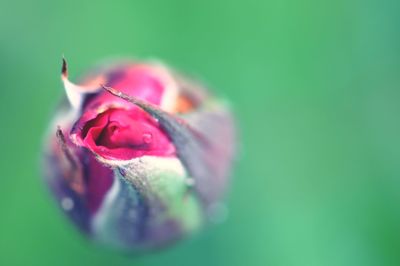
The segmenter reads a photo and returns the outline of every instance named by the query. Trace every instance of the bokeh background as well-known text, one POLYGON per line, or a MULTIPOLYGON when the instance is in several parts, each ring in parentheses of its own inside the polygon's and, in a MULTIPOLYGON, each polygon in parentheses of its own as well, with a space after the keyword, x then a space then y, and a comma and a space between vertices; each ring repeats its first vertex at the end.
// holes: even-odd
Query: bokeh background
POLYGON ((399 0, 341 0, 331 1, 309 0, 258 0, 235 1, 231 0, 113 1, 16 1, 0 0, 0 77, 1 87, 0 118, 0 265, 207 265, 340 266, 400 265, 400 17, 399 0), (241 136, 241 149, 229 198, 229 216, 225 223, 215 226, 193 238, 168 249, 152 254, 130 256, 98 247, 84 240, 75 229, 61 214, 41 180, 39 164, 43 134, 56 103, 63 93, 59 75, 62 53, 69 59, 72 78, 101 59, 113 56, 134 56, 140 58, 160 58, 180 69, 200 78, 233 103, 240 124, 241 136))

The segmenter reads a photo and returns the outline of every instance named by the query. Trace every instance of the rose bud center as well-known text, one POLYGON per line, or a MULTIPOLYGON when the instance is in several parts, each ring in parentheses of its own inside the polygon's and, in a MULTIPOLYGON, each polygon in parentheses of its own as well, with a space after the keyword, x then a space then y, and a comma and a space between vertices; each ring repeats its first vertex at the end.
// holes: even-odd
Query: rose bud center
POLYGON ((169 139, 159 127, 156 121, 150 116, 139 108, 123 109, 113 108, 99 114, 93 119, 88 121, 85 125, 80 136, 85 146, 96 153, 107 159, 112 159, 127 160, 146 155, 168 156, 175 154, 175 148, 169 139))

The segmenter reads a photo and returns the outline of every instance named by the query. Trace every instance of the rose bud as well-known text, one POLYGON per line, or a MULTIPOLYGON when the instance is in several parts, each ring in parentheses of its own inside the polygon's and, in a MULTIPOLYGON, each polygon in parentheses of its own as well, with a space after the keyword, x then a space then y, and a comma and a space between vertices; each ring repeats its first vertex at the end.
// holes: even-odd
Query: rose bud
POLYGON ((110 246, 132 251, 160 247, 173 242, 195 231, 219 215, 218 210, 224 210, 221 200, 227 185, 235 148, 235 131, 233 118, 227 104, 213 96, 201 85, 156 62, 118 62, 97 67, 81 78, 78 85, 68 80, 67 62, 63 58, 62 79, 67 96, 58 108, 46 138, 44 172, 45 178, 63 211, 80 230, 91 239, 110 246))

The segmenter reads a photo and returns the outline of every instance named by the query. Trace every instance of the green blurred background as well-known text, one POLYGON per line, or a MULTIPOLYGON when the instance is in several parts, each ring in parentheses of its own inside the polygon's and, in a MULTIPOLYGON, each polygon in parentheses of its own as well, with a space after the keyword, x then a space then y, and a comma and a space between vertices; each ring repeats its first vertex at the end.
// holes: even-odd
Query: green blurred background
POLYGON ((0 1, 0 80, 1 84, 0 125, 1 168, 0 189, 0 265, 284 265, 324 266, 339 265, 400 265, 400 15, 400 2, 395 0, 338 0, 204 1, 98 1, 0 1), (41 180, 39 164, 42 137, 54 107, 63 93, 59 77, 61 58, 63 52, 69 61, 72 79, 99 60, 112 56, 157 57, 206 81, 216 92, 229 98, 235 107, 241 130, 241 150, 229 199, 229 216, 226 222, 164 251, 135 257, 96 247, 83 239, 75 229, 60 213, 41 180))

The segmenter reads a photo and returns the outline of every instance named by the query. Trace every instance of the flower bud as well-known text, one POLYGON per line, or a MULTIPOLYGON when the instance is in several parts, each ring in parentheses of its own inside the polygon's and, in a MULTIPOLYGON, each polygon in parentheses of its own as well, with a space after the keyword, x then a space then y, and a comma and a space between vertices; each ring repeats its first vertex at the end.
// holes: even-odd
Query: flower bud
POLYGON ((67 97, 60 105, 51 124, 45 144, 45 155, 44 174, 47 182, 63 211, 84 234, 98 242, 126 250, 142 250, 164 246, 194 232, 208 222, 222 205, 221 201, 226 187, 235 149, 235 131, 233 118, 227 104, 213 96, 201 85, 188 79, 162 64, 153 62, 134 62, 128 61, 102 65, 89 72, 79 82, 79 86, 68 79, 67 62, 63 59, 62 78, 67 97))

